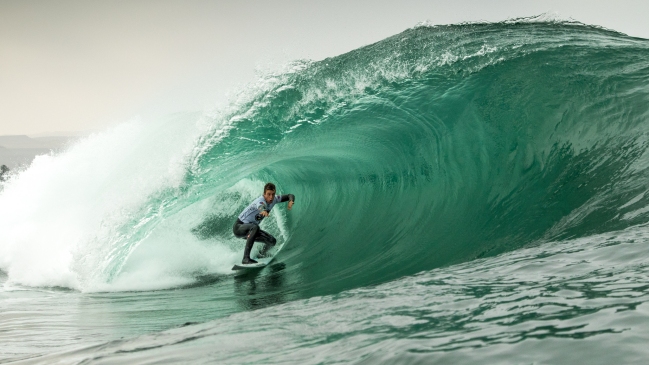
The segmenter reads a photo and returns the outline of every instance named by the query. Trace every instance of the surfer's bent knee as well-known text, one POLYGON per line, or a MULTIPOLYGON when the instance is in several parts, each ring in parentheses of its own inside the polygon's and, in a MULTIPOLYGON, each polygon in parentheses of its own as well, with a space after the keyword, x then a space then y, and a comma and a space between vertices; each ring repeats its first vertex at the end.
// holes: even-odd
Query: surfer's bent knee
POLYGON ((249 231, 249 235, 256 235, 259 230, 259 226, 257 225, 253 225, 253 227, 251 227, 249 231))

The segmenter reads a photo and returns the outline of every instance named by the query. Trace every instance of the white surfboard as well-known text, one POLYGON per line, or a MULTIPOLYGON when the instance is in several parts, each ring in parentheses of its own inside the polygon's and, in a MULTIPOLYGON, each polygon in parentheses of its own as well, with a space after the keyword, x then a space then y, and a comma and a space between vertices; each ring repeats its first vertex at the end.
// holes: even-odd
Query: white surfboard
POLYGON ((272 256, 260 258, 261 257, 254 257, 253 259, 257 261, 257 263, 251 264, 242 264, 240 263, 233 266, 232 270, 255 269, 262 268, 266 266, 275 258, 282 248, 283 248, 284 244, 280 245, 272 256))

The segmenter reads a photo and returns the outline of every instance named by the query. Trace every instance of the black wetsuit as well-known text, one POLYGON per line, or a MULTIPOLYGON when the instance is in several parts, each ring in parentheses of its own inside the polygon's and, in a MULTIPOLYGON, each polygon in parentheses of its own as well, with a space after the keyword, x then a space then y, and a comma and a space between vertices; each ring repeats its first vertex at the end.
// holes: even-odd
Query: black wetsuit
POLYGON ((260 229, 259 225, 264 217, 260 214, 263 210, 269 212, 276 203, 294 201, 295 198, 293 194, 277 195, 271 204, 267 204, 263 198, 258 198, 245 209, 239 216, 233 227, 233 232, 236 237, 247 239, 244 253, 243 262, 250 260, 250 252, 255 242, 263 242, 264 246, 260 252, 263 255, 276 244, 276 239, 270 234, 260 229))

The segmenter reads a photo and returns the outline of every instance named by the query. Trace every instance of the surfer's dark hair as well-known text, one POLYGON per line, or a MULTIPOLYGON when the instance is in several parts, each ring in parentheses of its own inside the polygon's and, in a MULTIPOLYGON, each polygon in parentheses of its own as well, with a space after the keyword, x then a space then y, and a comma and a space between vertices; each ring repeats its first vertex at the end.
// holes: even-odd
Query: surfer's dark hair
POLYGON ((269 182, 270 183, 266 183, 266 185, 264 187, 264 195, 267 190, 276 191, 276 188, 274 184, 269 182))

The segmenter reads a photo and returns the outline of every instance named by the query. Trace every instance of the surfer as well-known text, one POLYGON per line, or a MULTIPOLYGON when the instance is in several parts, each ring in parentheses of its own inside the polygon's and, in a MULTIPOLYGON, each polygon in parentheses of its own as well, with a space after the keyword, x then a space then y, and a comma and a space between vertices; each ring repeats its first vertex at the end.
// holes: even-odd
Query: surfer
POLYGON ((7 174, 8 173, 10 169, 5 165, 1 165, 0 168, 0 181, 4 181, 5 179, 5 174, 7 174))
POLYGON ((267 183, 264 187, 263 195, 256 199, 242 211, 233 227, 233 232, 236 237, 241 238, 247 238, 242 264, 253 264, 258 262, 250 258, 250 253, 253 246, 254 242, 263 242, 264 246, 260 252, 260 256, 264 256, 268 250, 275 246, 276 240, 272 235, 260 229, 259 225, 264 218, 269 216, 271 210, 276 203, 289 201, 287 209, 291 211, 295 198, 293 194, 275 195, 276 191, 276 186, 272 183, 267 183))

